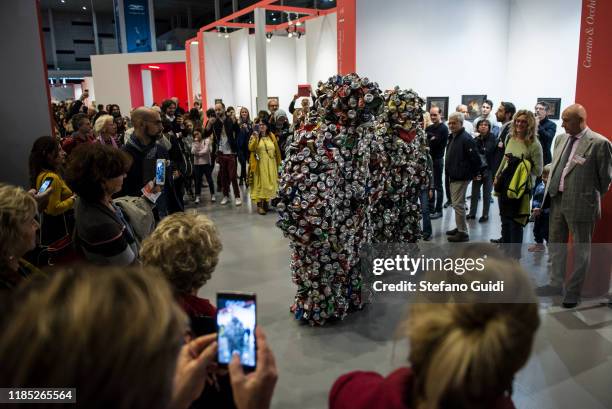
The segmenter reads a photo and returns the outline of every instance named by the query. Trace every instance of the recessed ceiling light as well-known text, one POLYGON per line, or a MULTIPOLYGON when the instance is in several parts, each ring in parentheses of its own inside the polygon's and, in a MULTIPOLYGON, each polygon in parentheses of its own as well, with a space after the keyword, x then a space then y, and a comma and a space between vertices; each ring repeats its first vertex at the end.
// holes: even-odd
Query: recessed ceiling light
POLYGON ((86 6, 82 6, 83 11, 84 10, 87 10, 87 7, 86 6))

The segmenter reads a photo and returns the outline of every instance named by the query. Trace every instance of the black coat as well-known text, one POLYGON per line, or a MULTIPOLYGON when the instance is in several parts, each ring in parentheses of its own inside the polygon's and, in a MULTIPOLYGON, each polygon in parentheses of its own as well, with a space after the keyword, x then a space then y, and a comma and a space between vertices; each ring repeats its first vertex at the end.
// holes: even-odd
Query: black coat
POLYGON ((556 133, 556 124, 547 118, 539 123, 538 132, 538 138, 542 147, 543 153, 543 163, 544 165, 548 164, 552 162, 552 157, 551 148, 552 142, 556 133))
POLYGON ((155 179, 155 169, 157 159, 169 159, 168 151, 158 143, 154 142, 146 146, 142 145, 135 135, 132 135, 126 144, 121 148, 132 157, 133 162, 124 180, 122 190, 118 196, 134 196, 138 197, 142 195, 141 189, 150 181, 155 179))
POLYGON ((217 153, 222 133, 222 129, 224 128, 229 141, 230 146, 232 153, 237 154, 238 150, 238 134, 240 131, 238 124, 233 122, 229 117, 226 117, 222 123, 217 117, 217 119, 210 129, 204 128, 204 135, 207 136, 214 135, 212 147, 212 156, 215 157, 217 153))
POLYGON ((492 172, 496 172, 498 170, 495 168, 496 160, 496 151, 498 142, 498 138, 492 133, 488 133, 485 139, 483 135, 479 135, 475 140, 477 148, 478 153, 485 156, 487 164, 487 170, 492 172))
POLYGON ((480 172, 480 158, 477 152, 476 144, 471 135, 462 128, 458 134, 452 136, 447 146, 447 151, 445 163, 445 171, 451 181, 468 181, 474 178, 480 172))
POLYGON ((447 126, 441 122, 438 124, 433 124, 428 126, 425 130, 426 134, 427 134, 428 142, 432 159, 439 159, 444 157, 444 153, 447 143, 449 135, 449 131, 447 126))

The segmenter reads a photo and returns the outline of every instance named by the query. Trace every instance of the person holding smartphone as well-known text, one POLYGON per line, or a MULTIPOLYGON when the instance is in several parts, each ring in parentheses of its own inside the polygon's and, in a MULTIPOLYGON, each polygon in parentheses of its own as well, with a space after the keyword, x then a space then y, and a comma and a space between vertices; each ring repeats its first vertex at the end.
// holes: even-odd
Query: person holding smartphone
POLYGON ((238 147, 238 159, 240 163, 240 180, 238 184, 248 186, 247 175, 247 166, 249 155, 248 143, 253 130, 253 123, 250 117, 249 110, 245 107, 241 107, 240 114, 238 121, 239 130, 237 143, 238 147))
POLYGON ((239 131, 239 125, 226 116, 225 105, 221 102, 215 103, 215 116, 209 119, 204 130, 204 136, 214 135, 213 144, 213 155, 219 165, 219 188, 223 193, 222 205, 228 204, 229 199, 230 184, 232 187, 235 199, 235 205, 240 206, 242 202, 237 179, 237 135, 239 131))
MULTIPOLYGON (((48 280, 38 281, 25 289, 18 308, 14 310, 0 341, 0 360, 4 369, 0 372, 0 384, 27 386, 62 384, 77 389, 79 405, 91 409, 120 408, 141 409, 188 409, 201 394, 214 370, 217 351, 216 334, 194 337, 185 335, 186 317, 175 302, 168 285, 155 269, 77 266, 69 270, 59 270, 48 280), (48 323, 55 323, 54 336, 49 336, 48 323), (88 319, 67 319, 66 310, 74 316, 88 319)), ((237 409, 269 409, 278 374, 273 353, 262 330, 256 330, 258 365, 256 371, 245 374, 237 357, 229 366, 233 398, 237 409)))
POLYGON ((278 169, 281 163, 281 152, 276 138, 269 128, 269 123, 265 120, 261 120, 255 127, 249 142, 250 159, 249 160, 249 176, 251 192, 251 198, 257 205, 257 210, 260 215, 265 215, 268 210, 268 202, 277 195, 278 187, 278 169))
POLYGON ((42 136, 35 141, 30 152, 29 163, 31 188, 39 192, 45 183, 46 189, 53 188, 46 206, 40 209, 42 211, 41 244, 48 245, 71 233, 74 222, 74 216, 73 212, 75 201, 75 195, 63 179, 61 172, 65 159, 65 154, 56 139, 50 136, 42 136))

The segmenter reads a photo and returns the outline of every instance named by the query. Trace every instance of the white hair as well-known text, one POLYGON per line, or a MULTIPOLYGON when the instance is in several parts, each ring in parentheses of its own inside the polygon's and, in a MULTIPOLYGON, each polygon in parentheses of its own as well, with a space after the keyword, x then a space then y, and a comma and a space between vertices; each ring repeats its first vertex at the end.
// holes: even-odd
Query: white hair
POLYGON ((460 123, 463 124, 464 120, 464 116, 462 113, 458 112, 454 112, 450 114, 448 120, 455 119, 460 123))
POLYGON ((94 126, 94 135, 99 136, 102 130, 108 121, 109 122, 113 122, 115 118, 110 115, 101 115, 100 117, 96 119, 94 126))

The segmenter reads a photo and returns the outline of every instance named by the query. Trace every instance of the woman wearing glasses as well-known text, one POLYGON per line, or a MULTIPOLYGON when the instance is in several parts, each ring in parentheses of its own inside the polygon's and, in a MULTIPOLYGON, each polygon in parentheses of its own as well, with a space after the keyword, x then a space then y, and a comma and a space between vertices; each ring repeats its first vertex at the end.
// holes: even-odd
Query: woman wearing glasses
POLYGON ((500 211, 502 222, 502 243, 506 244, 510 256, 519 259, 521 255, 521 245, 523 241, 523 230, 528 221, 530 212, 530 197, 536 178, 541 175, 543 166, 543 154, 542 147, 536 135, 536 122, 534 114, 527 110, 519 110, 514 116, 511 126, 511 137, 506 146, 503 159, 496 173, 494 183, 496 192, 500 201, 500 211))

